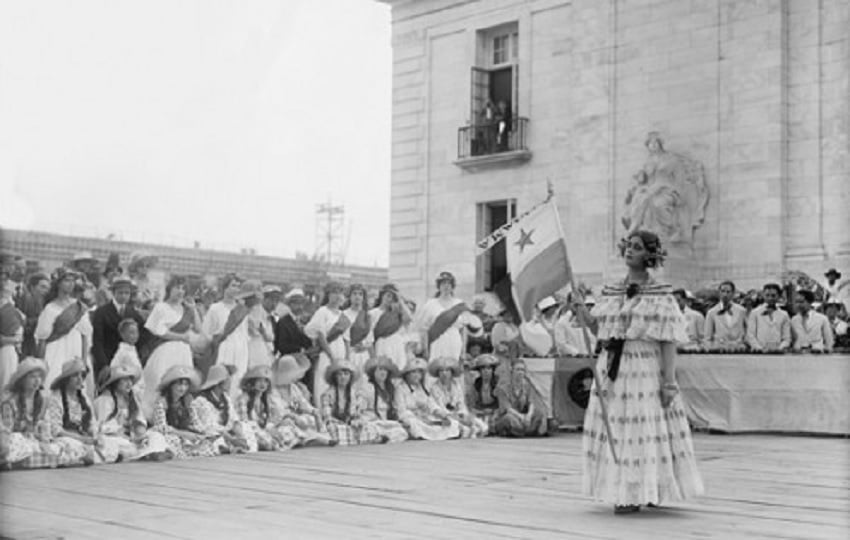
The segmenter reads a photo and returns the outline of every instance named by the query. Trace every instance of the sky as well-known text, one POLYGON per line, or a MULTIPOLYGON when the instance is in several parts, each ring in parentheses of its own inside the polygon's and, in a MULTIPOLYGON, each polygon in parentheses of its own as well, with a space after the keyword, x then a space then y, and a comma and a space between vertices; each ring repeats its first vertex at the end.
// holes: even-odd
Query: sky
POLYGON ((330 201, 345 206, 344 242, 346 263, 384 266, 388 264, 391 114, 390 8, 373 0, 148 0, 0 1, 0 226, 105 237, 111 233, 120 238, 227 249, 254 248, 258 253, 293 257, 298 250, 312 255, 317 246, 316 205, 330 201))

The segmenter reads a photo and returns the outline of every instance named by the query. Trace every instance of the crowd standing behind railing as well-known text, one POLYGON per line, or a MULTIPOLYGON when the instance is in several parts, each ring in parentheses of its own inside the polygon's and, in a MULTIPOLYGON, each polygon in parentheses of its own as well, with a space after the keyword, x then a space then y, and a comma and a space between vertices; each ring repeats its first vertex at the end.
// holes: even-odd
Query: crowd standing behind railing
MULTIPOLYGON (((520 324, 510 306, 494 316, 481 296, 470 307, 454 296, 455 276, 443 271, 436 280, 437 294, 418 306, 389 283, 371 300, 364 287, 328 283, 320 303, 296 287, 284 292, 280 287, 227 274, 214 289, 172 275, 161 296, 147 287, 146 274, 157 260, 143 254, 132 259, 126 272, 112 259, 101 274, 92 258, 78 257, 52 274, 23 274, 13 264, 0 266, 0 389, 0 465, 4 468, 50 467, 144 459, 155 460, 259 451, 281 451, 306 446, 352 445, 487 436, 541 436, 552 431, 552 414, 529 382, 522 357, 555 355, 590 356, 600 352, 588 308, 595 302, 586 290, 540 300, 535 320, 520 324)), ((841 295, 848 292, 839 272, 831 269, 822 291, 795 290, 789 298, 787 287, 768 282, 760 292, 739 293, 728 280, 718 287, 716 305, 706 309, 713 295, 679 290, 673 292, 687 323, 689 342, 681 347, 686 352, 828 352, 848 349, 847 310, 841 295)))

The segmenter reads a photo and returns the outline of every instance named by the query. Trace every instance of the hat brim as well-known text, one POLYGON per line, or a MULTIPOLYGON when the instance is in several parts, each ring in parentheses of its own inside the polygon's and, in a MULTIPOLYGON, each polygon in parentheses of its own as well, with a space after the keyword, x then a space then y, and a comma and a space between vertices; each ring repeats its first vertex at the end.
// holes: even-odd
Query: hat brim
POLYGON ((141 379, 141 375, 137 373, 135 374, 124 374, 120 376, 114 376, 110 374, 110 377, 105 380, 100 386, 101 388, 100 392, 104 391, 118 381, 129 377, 134 385, 141 379))
POLYGON ((158 392, 162 392, 164 390, 174 382, 181 379, 188 379, 190 384, 190 391, 195 391, 199 388, 200 384, 200 376, 196 373, 192 373, 191 375, 174 377, 167 380, 162 381, 157 387, 158 392))
POLYGON ((84 367, 83 369, 77 369, 73 371, 61 374, 52 381, 50 385, 50 390, 56 390, 63 384, 65 380, 82 372, 84 377, 88 374, 88 369, 84 367))
POLYGON ((364 370, 366 376, 370 379, 374 379, 374 372, 379 368, 385 369, 388 374, 388 378, 396 378, 400 377, 401 373, 398 367, 391 361, 387 362, 376 363, 367 366, 364 370))
POLYGON ((358 379, 359 375, 358 371, 352 367, 346 366, 344 367, 338 367, 334 368, 330 367, 326 370, 324 377, 327 384, 331 386, 335 384, 334 378, 336 373, 343 370, 351 372, 351 382, 354 383, 358 379))
POLYGON ((237 370, 236 366, 229 364, 224 364, 227 374, 225 378, 219 377, 214 379, 206 380, 199 386, 199 391, 203 391, 215 387, 234 375, 237 370))
POLYGON ((437 378, 439 377, 439 372, 443 369, 450 369, 454 378, 461 374, 461 368, 457 365, 447 365, 432 363, 428 366, 428 372, 432 377, 437 378))
POLYGON ((43 367, 39 366, 33 366, 21 372, 14 373, 12 377, 9 381, 6 386, 6 390, 9 392, 15 392, 17 389, 17 387, 21 380, 34 371, 40 371, 43 380, 47 375, 47 369, 43 367))
POLYGON ((303 377, 309 369, 309 367, 299 367, 299 368, 283 373, 276 372, 272 374, 272 383, 276 386, 295 383, 303 377))

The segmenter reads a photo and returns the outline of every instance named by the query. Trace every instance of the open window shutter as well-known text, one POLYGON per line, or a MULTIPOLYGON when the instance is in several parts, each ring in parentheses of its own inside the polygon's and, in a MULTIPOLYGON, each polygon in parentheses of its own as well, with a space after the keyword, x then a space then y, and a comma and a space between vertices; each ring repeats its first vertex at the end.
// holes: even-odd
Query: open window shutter
POLYGON ((517 119, 519 114, 518 107, 518 94, 519 96, 518 87, 518 69, 519 67, 517 63, 512 64, 512 86, 511 90, 512 94, 511 100, 512 100, 512 114, 513 118, 517 119))
POLYGON ((471 67, 471 96, 470 113, 471 117, 470 122, 474 125, 478 124, 481 117, 481 113, 485 106, 489 97, 489 86, 490 78, 488 70, 476 67, 471 67))

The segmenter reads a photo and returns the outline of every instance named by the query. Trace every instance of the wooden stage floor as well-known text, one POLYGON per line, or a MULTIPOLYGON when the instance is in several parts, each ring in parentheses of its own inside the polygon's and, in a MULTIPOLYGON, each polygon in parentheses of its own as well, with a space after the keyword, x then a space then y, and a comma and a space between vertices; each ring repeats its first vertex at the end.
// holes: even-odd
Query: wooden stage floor
POLYGON ((850 538, 850 439, 767 435, 696 435, 695 443, 708 493, 702 499, 661 509, 644 509, 638 514, 614 517, 611 506, 592 502, 581 496, 580 434, 570 433, 546 439, 522 440, 490 439, 343 448, 324 448, 157 463, 135 463, 72 469, 0 473, 0 531, 5 538, 103 538, 126 539, 149 538, 406 538, 653 539, 833 539, 850 538))

